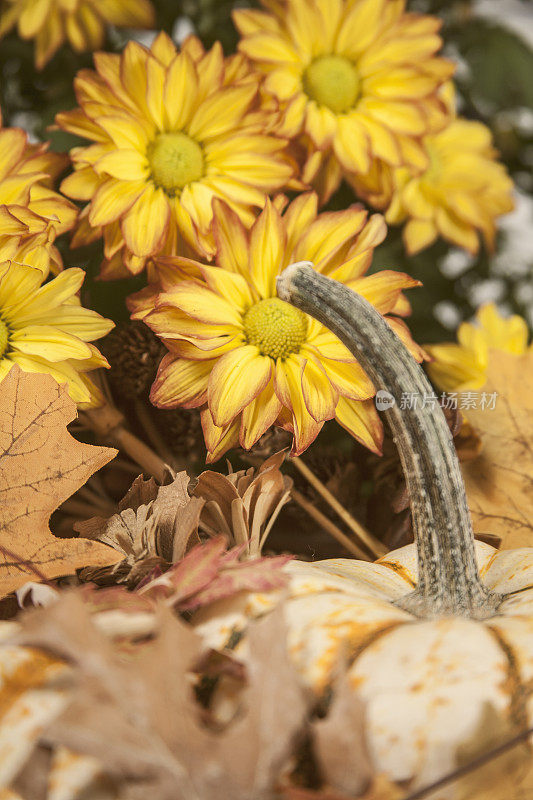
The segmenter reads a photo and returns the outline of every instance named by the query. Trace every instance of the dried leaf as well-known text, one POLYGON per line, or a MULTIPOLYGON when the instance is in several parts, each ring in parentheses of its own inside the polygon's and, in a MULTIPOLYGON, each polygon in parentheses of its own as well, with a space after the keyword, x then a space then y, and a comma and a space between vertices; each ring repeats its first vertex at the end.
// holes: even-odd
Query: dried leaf
MULTIPOLYGON (((533 768, 530 749, 526 741, 522 741, 512 748, 453 782, 450 786, 457 800, 525 800, 527 788, 531 792, 533 785, 533 768)), ((479 757, 514 737, 518 731, 514 729, 507 718, 503 716, 491 705, 487 704, 484 709, 478 725, 471 738, 462 744, 457 750, 457 767, 460 768, 472 763, 479 757)), ((427 800, 436 800, 442 796, 442 791, 427 793, 427 800)))
POLYGON ((78 538, 58 539, 53 536, 48 525, 50 516, 55 509, 85 483, 92 474, 116 455, 116 450, 79 443, 69 434, 65 426, 76 417, 76 408, 65 388, 48 375, 24 373, 14 366, 0 385, 0 551, 2 555, 0 566, 0 594, 4 595, 18 588, 35 576, 44 579, 72 573, 81 566, 113 564, 117 559, 116 552, 102 544, 78 538))
POLYGON ((294 739, 306 720, 307 704, 287 652, 286 631, 281 607, 251 627, 249 635, 248 685, 241 695, 239 711, 231 724, 218 734, 206 728, 199 719, 199 708, 190 689, 190 671, 203 649, 196 632, 167 611, 159 615, 159 629, 152 643, 143 645, 125 658, 97 631, 79 593, 69 591, 54 606, 25 613, 21 619, 23 631, 19 639, 31 647, 41 647, 72 662, 70 705, 43 734, 42 740, 50 744, 68 746, 73 752, 96 757, 108 775, 120 781, 123 797, 135 797, 135 787, 142 785, 144 796, 153 796, 160 800, 269 800, 281 769, 292 750, 294 739))
POLYGON ((238 560, 243 551, 241 546, 226 552, 226 537, 218 537, 195 547, 177 564, 172 567, 162 575, 145 584, 139 591, 145 596, 155 599, 164 599, 167 605, 171 605, 182 611, 191 610, 231 596, 241 591, 267 591, 284 587, 289 579, 281 569, 290 560, 291 556, 280 556, 256 558, 242 562, 238 560))
MULTIPOLYGON (((396 785, 392 783, 384 776, 380 775, 374 777, 370 785, 363 795, 356 796, 358 800, 402 800, 407 797, 405 790, 401 789, 396 785)), ((327 787, 320 790, 316 791, 294 787, 287 787, 284 792, 283 798, 287 800, 355 800, 355 796, 351 795, 341 794, 327 787)))
POLYGON ((351 795, 359 796, 368 788, 374 773, 367 750, 364 727, 364 703, 358 698, 348 680, 346 674, 342 674, 336 682, 334 696, 330 711, 327 717, 312 724, 314 752, 325 782, 336 790, 351 795))
POLYGON ((520 356, 492 350, 490 355, 487 382, 482 391, 488 394, 498 392, 494 410, 475 408, 467 411, 469 421, 482 440, 483 449, 478 457, 462 466, 475 532, 490 533, 502 539, 502 549, 533 546, 533 352, 520 356))
POLYGON ((153 479, 146 481, 139 475, 118 505, 119 511, 109 518, 95 517, 73 526, 84 537, 99 541, 118 550, 125 558, 109 570, 85 570, 82 574, 83 579, 101 583, 112 582, 126 583, 132 587, 137 585, 159 566, 164 567, 181 559, 190 545, 199 541, 197 532, 200 514, 204 503, 202 499, 189 496, 187 489, 190 480, 186 472, 180 472, 170 484, 158 487, 153 479))
POLYGON ((289 499, 293 480, 279 472, 285 456, 284 451, 270 457, 257 469, 251 468, 224 476, 220 472, 204 471, 199 477, 193 494, 204 499, 206 503, 201 516, 201 524, 204 530, 211 535, 225 534, 232 544, 246 545, 245 554, 258 556, 282 507, 289 499))

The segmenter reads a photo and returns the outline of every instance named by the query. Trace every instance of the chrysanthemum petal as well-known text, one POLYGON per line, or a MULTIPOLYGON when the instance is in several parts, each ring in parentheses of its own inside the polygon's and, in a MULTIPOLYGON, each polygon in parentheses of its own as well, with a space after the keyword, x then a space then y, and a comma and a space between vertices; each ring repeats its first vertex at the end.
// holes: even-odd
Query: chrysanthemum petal
POLYGON ((97 161, 94 165, 94 169, 98 174, 105 173, 115 178, 126 181, 145 181, 149 176, 149 167, 148 162, 145 156, 137 150, 131 149, 120 149, 108 153, 97 161))
POLYGON ((6 176, 21 158, 26 146, 26 135, 21 129, 15 128, 0 129, 0 180, 3 180, 6 176))
POLYGON ((208 452, 207 453, 206 462, 211 463, 216 462, 229 449, 237 445, 239 440, 239 420, 238 418, 227 426, 220 428, 214 424, 210 410, 207 406, 201 413, 201 420, 202 428, 208 452))
POLYGON ((336 404, 338 399, 338 393, 330 381, 326 371, 320 366, 320 362, 316 362, 312 359, 307 359, 302 366, 301 377, 301 385, 303 398, 307 410, 314 420, 319 423, 334 417, 336 404))
POLYGON ((292 454, 299 455, 312 443, 320 431, 323 424, 315 421, 308 411, 303 399, 301 379, 301 360, 292 356, 283 361, 278 360, 276 364, 275 379, 275 391, 282 404, 291 411, 293 417, 294 439, 292 454))
POLYGON ((197 73, 192 60, 188 54, 182 53, 175 56, 169 67, 164 80, 164 109, 166 116, 166 123, 169 131, 180 130, 186 127, 189 122, 197 101, 198 81, 197 73))
POLYGON ((336 52, 353 59, 357 58, 369 45, 379 32, 385 4, 385 0, 360 0, 353 4, 349 12, 344 18, 338 32, 336 43, 336 52))
POLYGON ((248 265, 248 239, 246 231, 238 215, 225 203, 216 197, 213 201, 213 233, 217 246, 217 261, 224 269, 241 274, 246 274, 248 265))
POLYGON ((134 254, 140 256, 146 256, 155 253, 160 247, 166 233, 170 215, 170 209, 168 200, 163 190, 149 184, 128 211, 128 214, 123 217, 121 224, 122 231, 127 245, 134 254))
POLYGON ((405 273, 396 272, 391 270, 383 270, 368 276, 349 282, 349 286, 368 300, 379 311, 383 314, 388 313, 394 305, 400 291, 405 288, 420 286, 421 282, 412 278, 405 273))
POLYGON ((372 397, 375 393, 375 388, 370 380, 360 365, 352 359, 349 363, 326 358, 322 354, 319 348, 318 358, 322 365, 326 375, 338 392, 344 397, 355 400, 363 400, 372 397))
POLYGON ((206 287, 190 282, 180 281, 167 297, 176 307, 200 322, 216 325, 232 325, 241 326, 241 314, 235 310, 230 301, 222 298, 206 287))
POLYGON ((403 237, 406 248, 409 255, 415 254, 432 244, 438 236, 438 231, 434 222, 430 220, 420 220, 412 219, 407 222, 403 232, 403 237))
POLYGON ((337 121, 338 131, 333 143, 335 154, 346 170, 353 172, 367 173, 370 167, 370 154, 369 139, 365 129, 358 120, 358 115, 353 114, 346 116, 340 116, 337 121))
POLYGON ((250 345, 246 345, 231 351, 218 360, 210 375, 208 390, 208 402, 215 424, 220 427, 227 425, 264 389, 270 378, 272 370, 272 360, 265 356, 261 356, 257 347, 250 345))
POLYGON ((265 207, 252 228, 250 240, 249 265, 249 272, 255 286, 260 294, 264 298, 276 296, 275 279, 283 267, 285 254, 286 236, 279 212, 268 199, 265 207))
POLYGON ((30 356, 39 356, 53 362, 61 361, 67 359, 81 359, 90 357, 91 353, 90 349, 86 343, 74 336, 49 325, 27 325, 17 331, 13 331, 9 337, 10 345, 12 349, 30 356))
POLYGON ((273 425, 277 418, 282 407, 280 402, 274 390, 274 382, 272 377, 268 384, 256 398, 243 409, 241 417, 241 421, 239 435, 239 440, 241 447, 246 450, 250 449, 269 428, 273 425))
POLYGON ((169 409, 181 406, 187 408, 197 407, 205 402, 209 375, 213 367, 213 361, 191 361, 177 358, 171 354, 167 354, 163 359, 159 367, 158 372, 150 393, 150 400, 156 407, 169 409))
POLYGON ((128 211, 145 190, 145 184, 142 182, 124 181, 110 178, 101 184, 94 197, 89 214, 89 221, 92 226, 97 226, 111 223, 120 218, 124 213, 128 211))
POLYGON ((8 355, 10 361, 17 364, 24 372, 49 374, 59 383, 67 383, 70 397, 78 404, 91 404, 91 395, 90 388, 84 380, 84 376, 76 372, 76 370, 66 362, 60 362, 56 364, 35 356, 31 356, 18 352, 14 352, 8 355))
POLYGON ((374 404, 373 400, 357 401, 347 399, 340 397, 337 405, 335 419, 343 427, 357 440, 373 452, 381 455, 381 451, 383 439, 383 428, 374 404))

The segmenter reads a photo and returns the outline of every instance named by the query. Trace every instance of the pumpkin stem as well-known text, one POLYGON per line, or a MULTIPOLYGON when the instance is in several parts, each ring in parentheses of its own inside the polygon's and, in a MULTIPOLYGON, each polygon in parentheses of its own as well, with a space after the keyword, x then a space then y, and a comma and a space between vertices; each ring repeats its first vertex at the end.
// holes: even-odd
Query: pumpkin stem
POLYGON ((317 273, 310 262, 299 262, 288 267, 277 280, 279 297, 314 317, 332 331, 347 347, 366 371, 378 390, 388 391, 396 401, 385 412, 398 449, 409 493, 418 559, 418 582, 416 590, 396 603, 419 617, 458 615, 479 619, 494 615, 502 597, 488 590, 481 580, 476 561, 474 538, 462 475, 451 434, 440 406, 424 407, 418 406, 402 409, 399 402, 404 392, 422 397, 434 393, 423 371, 382 315, 364 298, 340 283, 317 273))

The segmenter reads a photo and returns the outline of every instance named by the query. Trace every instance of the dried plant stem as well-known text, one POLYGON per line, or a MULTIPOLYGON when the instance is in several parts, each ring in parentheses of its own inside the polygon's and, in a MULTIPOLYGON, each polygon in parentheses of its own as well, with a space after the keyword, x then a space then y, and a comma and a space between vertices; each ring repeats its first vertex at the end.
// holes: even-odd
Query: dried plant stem
POLYGON ((149 410, 141 399, 136 399, 134 406, 137 417, 143 429, 157 453, 164 461, 176 469, 183 468, 176 462, 176 458, 172 451, 168 446, 154 422, 149 410))
POLYGON ((328 504, 364 545, 375 558, 379 558, 388 552, 386 546, 369 532, 356 520, 320 480, 305 463, 300 457, 291 457, 291 461, 299 472, 328 504))
POLYGON ((79 418, 87 427, 94 431, 105 444, 117 447, 135 461, 144 472, 153 476, 159 483, 163 483, 169 473, 168 467, 162 459, 146 444, 125 427, 123 415, 112 404, 108 403, 97 409, 80 412, 79 418))
POLYGON ((316 523, 332 536, 344 547, 351 553, 358 558, 367 561, 371 560, 367 554, 345 534, 327 517, 313 505, 313 503, 297 490, 293 488, 291 491, 291 497, 316 523))

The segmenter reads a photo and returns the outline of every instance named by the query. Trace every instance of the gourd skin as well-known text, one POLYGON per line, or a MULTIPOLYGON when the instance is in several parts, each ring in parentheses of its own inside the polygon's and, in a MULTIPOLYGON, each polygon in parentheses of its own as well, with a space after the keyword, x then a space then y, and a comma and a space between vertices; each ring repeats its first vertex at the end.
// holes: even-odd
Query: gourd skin
MULTIPOLYGON (((488 545, 476 542, 476 552, 481 575, 486 586, 506 595, 497 615, 481 621, 449 616, 432 620, 420 619, 394 605, 394 601, 410 592, 416 582, 416 549, 412 545, 393 551, 374 564, 346 559, 336 559, 312 563, 293 561, 285 568, 291 578, 286 612, 291 656, 305 684, 319 696, 329 687, 339 664, 347 663, 350 683, 366 704, 366 730, 369 748, 377 771, 413 790, 427 785, 454 771, 457 749, 478 731, 487 703, 511 722, 517 733, 533 724, 533 700, 530 689, 533 673, 533 548, 498 552, 488 545)), ((235 629, 245 631, 249 619, 267 612, 278 600, 274 593, 230 599, 200 611, 193 621, 209 645, 221 649, 235 629)), ((432 796, 432 800, 452 800, 457 796, 452 784, 432 796)), ((246 637, 237 648, 237 655, 246 658, 246 637)))

